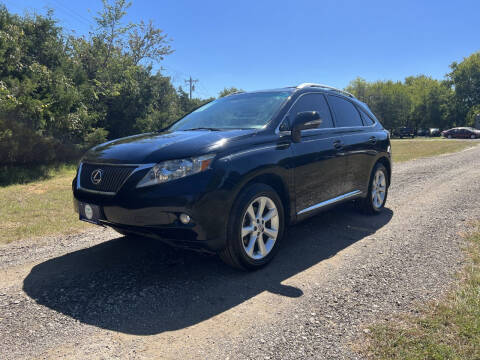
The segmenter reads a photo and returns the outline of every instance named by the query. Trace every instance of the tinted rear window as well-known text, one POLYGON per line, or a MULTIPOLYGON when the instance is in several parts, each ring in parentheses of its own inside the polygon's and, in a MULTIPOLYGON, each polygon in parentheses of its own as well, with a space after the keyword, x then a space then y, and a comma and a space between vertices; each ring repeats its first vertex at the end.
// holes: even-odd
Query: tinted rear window
POLYGON ((350 102, 340 97, 336 96, 328 95, 328 101, 335 115, 336 127, 345 127, 362 126, 363 124, 358 111, 354 105, 350 102))

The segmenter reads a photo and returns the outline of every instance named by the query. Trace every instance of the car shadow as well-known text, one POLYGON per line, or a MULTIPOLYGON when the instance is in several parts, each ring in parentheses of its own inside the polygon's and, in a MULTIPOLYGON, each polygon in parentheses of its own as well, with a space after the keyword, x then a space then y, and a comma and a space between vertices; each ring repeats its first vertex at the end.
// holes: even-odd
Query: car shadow
POLYGON ((394 213, 388 208, 377 216, 358 215, 351 204, 344 204, 330 211, 322 213, 288 229, 278 255, 267 267, 255 272, 241 272, 224 265, 216 256, 206 255, 171 248, 155 240, 122 237, 52 259, 35 266, 24 280, 23 290, 38 303, 82 322, 102 328, 135 335, 149 335, 183 328, 196 324, 232 308, 265 291, 291 297, 303 296, 302 290, 291 286, 281 285, 283 281, 333 256, 338 252, 365 237, 374 233, 389 222, 394 213))

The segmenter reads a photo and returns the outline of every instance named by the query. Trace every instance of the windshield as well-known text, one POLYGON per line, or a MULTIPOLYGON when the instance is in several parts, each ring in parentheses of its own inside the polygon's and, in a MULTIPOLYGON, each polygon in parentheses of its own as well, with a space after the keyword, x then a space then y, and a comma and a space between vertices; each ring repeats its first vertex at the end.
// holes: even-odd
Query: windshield
POLYGON ((242 129, 261 128, 268 123, 286 100, 290 96, 291 92, 286 91, 282 92, 270 92, 248 93, 232 95, 218 99, 204 105, 186 116, 171 126, 170 130, 174 131, 183 130, 201 129, 205 128, 212 129, 242 129))

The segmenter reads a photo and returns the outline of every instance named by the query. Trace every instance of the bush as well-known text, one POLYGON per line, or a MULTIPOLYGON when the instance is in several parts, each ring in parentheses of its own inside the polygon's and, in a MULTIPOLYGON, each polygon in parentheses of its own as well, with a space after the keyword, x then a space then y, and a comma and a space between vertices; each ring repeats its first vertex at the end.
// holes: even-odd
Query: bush
POLYGON ((0 120, 0 165, 28 165, 51 164, 57 162, 67 162, 79 159, 83 151, 83 148, 74 144, 63 143, 58 140, 51 137, 44 137, 38 134, 24 125, 14 121, 0 120))
POLYGON ((102 128, 94 128, 90 133, 86 135, 84 139, 86 147, 90 148, 97 145, 107 141, 107 137, 109 132, 106 129, 102 128))

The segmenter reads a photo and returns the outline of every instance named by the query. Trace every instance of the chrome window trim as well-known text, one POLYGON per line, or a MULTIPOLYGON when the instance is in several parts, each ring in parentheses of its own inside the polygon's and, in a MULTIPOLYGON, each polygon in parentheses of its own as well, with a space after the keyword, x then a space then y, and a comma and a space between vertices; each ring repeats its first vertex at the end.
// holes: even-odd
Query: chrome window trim
MULTIPOLYGON (((326 98, 327 103, 332 117, 332 122, 334 123, 334 127, 316 129, 312 129, 302 130, 302 132, 314 132, 318 131, 335 129, 344 130, 358 130, 362 129, 371 130, 377 126, 379 122, 364 111, 356 107, 358 107, 350 98, 343 96, 339 94, 334 94, 321 91, 310 91, 302 94, 298 97, 288 109, 285 115, 281 121, 280 121, 275 130, 275 134, 282 136, 291 135, 291 131, 279 131, 280 127, 285 120, 289 114, 292 108, 301 97, 308 94, 322 94, 325 96, 330 95, 339 97, 344 99, 350 102, 356 109, 359 113, 360 117, 360 111, 362 111, 373 121, 373 125, 367 125, 344 127, 339 127, 335 126, 334 115, 328 103, 328 98, 326 98)), ((362 122, 363 125, 363 119, 362 122)))
MULTIPOLYGON (((132 175, 141 170, 145 169, 150 168, 156 165, 156 163, 140 164, 120 164, 102 163, 84 162, 87 164, 92 165, 105 166, 103 165, 113 166, 136 167, 126 178, 119 187, 119 191, 126 182, 132 175)), ((77 180, 76 184, 78 189, 83 191, 97 194, 108 195, 116 195, 116 192, 107 192, 83 188, 80 184, 80 176, 82 168, 83 162, 81 162, 78 169, 77 174, 77 180)))
POLYGON ((300 215, 311 211, 325 206, 328 205, 333 204, 342 200, 344 200, 361 194, 362 193, 359 189, 354 191, 350 192, 336 197, 319 203, 312 206, 306 208, 298 212, 297 211, 297 215, 300 215))

